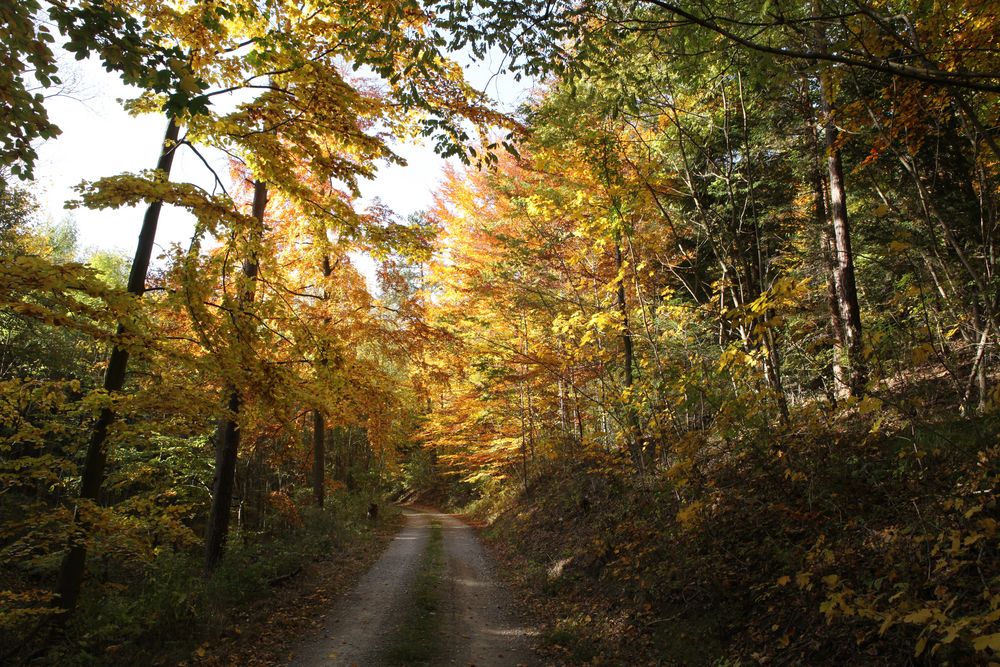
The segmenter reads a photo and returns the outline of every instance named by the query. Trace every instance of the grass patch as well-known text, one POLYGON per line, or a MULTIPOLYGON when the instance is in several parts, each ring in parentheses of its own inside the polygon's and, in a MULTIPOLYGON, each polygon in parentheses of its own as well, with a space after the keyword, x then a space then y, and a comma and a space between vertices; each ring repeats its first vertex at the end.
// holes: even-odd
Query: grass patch
POLYGON ((440 585, 444 571, 443 539, 441 523, 432 521, 429 543, 415 581, 411 606, 386 655, 388 664, 405 666, 430 665, 439 654, 442 643, 439 637, 443 613, 443 603, 440 585))

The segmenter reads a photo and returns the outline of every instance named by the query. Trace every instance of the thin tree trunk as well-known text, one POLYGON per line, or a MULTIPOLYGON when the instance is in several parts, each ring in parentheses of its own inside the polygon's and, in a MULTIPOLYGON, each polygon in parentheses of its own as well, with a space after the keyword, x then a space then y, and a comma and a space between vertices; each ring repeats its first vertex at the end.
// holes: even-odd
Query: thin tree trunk
POLYGON ((314 502, 318 508, 324 507, 325 493, 325 422, 323 414, 319 409, 313 411, 313 466, 312 475, 314 502))
POLYGON ((822 251, 829 271, 827 285, 827 302, 830 315, 830 326, 833 336, 833 342, 831 348, 831 366, 833 381, 833 388, 832 397, 835 401, 849 394, 849 386, 845 376, 843 360, 845 347, 845 337, 838 297, 837 274, 835 263, 835 249, 832 228, 824 223, 822 242, 822 251))
MULTIPOLYGON (((628 397, 628 402, 625 406, 627 427, 626 440, 631 456, 633 464, 638 472, 643 472, 644 466, 641 445, 642 436, 639 422, 632 403, 633 398, 631 392, 634 382, 634 372, 633 368, 634 358, 633 343, 630 329, 624 281, 623 277, 618 276, 617 295, 617 303, 622 319, 622 337, 624 356, 624 383, 628 397)), ((616 238, 614 247, 615 253, 616 269, 620 275, 623 265, 620 239, 616 238)))
POLYGON ((528 486, 527 453, 527 429, 524 384, 519 382, 519 405, 520 419, 521 439, 520 450, 521 458, 522 478, 524 489, 527 490, 528 486))
POLYGON ((844 376, 842 361, 844 346, 844 335, 838 299, 837 273, 835 261, 836 254, 832 227, 827 215, 827 191, 819 156, 820 151, 818 133, 813 120, 812 106, 809 100, 808 83, 806 81, 805 118, 808 126, 809 152, 813 157, 813 163, 811 176, 814 202, 814 219, 816 228, 820 234, 820 251, 827 269, 827 303, 830 316, 830 327, 832 336, 831 355, 832 387, 830 398, 833 403, 847 393, 847 383, 844 376))
POLYGON ((528 423, 529 447, 532 462, 535 462, 535 454, 534 417, 531 393, 529 388, 527 395, 528 423))
MULTIPOLYGON (((535 460, 535 446, 534 423, 532 397, 530 384, 525 381, 526 405, 527 409, 528 429, 528 437, 529 449, 532 462, 535 460)), ((522 322, 524 329, 523 353, 526 360, 529 349, 529 330, 526 316, 522 316, 522 322)), ((523 371, 526 377, 528 368, 526 362, 523 367, 523 371)))
MULTIPOLYGON (((69 613, 76 607, 83 579, 86 559, 86 543, 90 530, 89 521, 84 517, 79 504, 74 508, 72 541, 62 562, 55 591, 57 604, 69 613)), ((103 408, 100 413, 90 435, 82 472, 80 496, 81 501, 97 502, 99 498, 107 459, 106 442, 109 428, 116 418, 111 408, 103 408)), ((132 295, 141 296, 145 290, 145 282, 151 258, 162 203, 157 201, 150 204, 145 213, 126 288, 132 295)), ((114 346, 111 352, 106 369, 103 386, 108 393, 120 391, 124 384, 130 354, 125 348, 114 346)), ((171 117, 168 124, 156 169, 169 177, 179 133, 179 124, 171 117)), ((125 332, 121 324, 117 328, 118 337, 125 332)))
POLYGON ((560 373, 557 383, 558 401, 558 409, 561 440, 565 442, 568 438, 569 429, 568 422, 567 401, 566 396, 565 381, 560 373))
MULTIPOLYGON (((227 416, 221 420, 216 433, 216 456, 212 498, 205 540, 205 571, 210 574, 221 561, 228 532, 236 466, 241 435, 238 420, 242 403, 239 388, 232 386, 228 387, 227 416)), ((259 266, 255 246, 256 239, 251 238, 251 253, 243 263, 243 273, 247 281, 242 291, 238 296, 238 312, 233 315, 239 324, 244 311, 255 298, 255 284, 259 266)), ((256 221, 252 235, 262 235, 264 216, 267 199, 267 186, 258 180, 255 184, 252 214, 256 221)), ((241 326, 237 326, 237 336, 244 337, 241 326)))
POLYGON ((341 462, 344 482, 348 491, 355 491, 355 482, 353 474, 353 469, 354 451, 353 426, 347 426, 347 434, 346 443, 343 442, 341 462))
POLYGON ((571 386, 573 393, 573 409, 577 432, 577 436, 579 445, 577 449, 582 451, 585 438, 585 434, 579 395, 574 382, 571 386))
POLYGON ((987 389, 986 365, 984 362, 989 340, 990 323, 982 318, 977 302, 973 306, 974 321, 981 331, 979 340, 976 346, 976 352, 966 385, 962 396, 963 410, 967 409, 970 405, 974 385, 978 390, 978 410, 983 411, 986 405, 987 389))
MULTIPOLYGON (((325 420, 321 410, 317 407, 313 412, 313 466, 312 475, 314 502, 318 508, 324 507, 325 493, 325 420)), ((323 257, 322 269, 324 278, 328 279, 332 272, 329 255, 323 257)), ((325 369, 329 361, 325 343, 323 343, 322 353, 319 362, 321 367, 325 369)), ((329 297, 324 285, 323 292, 323 301, 329 297)), ((325 318, 325 322, 329 323, 329 318, 325 318)))
POLYGON ((773 330, 768 329, 765 334, 764 339, 766 365, 765 370, 769 385, 776 394, 780 414, 783 425, 787 426, 789 422, 789 410, 787 397, 784 390, 780 369, 781 365, 781 358, 773 330))

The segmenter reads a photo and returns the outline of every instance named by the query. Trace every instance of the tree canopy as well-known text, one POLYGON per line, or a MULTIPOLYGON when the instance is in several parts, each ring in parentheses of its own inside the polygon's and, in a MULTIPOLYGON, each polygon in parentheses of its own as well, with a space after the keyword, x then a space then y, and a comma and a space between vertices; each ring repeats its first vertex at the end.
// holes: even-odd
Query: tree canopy
POLYGON ((489 524, 549 618, 547 660, 554 664, 988 664, 1000 654, 1000 546, 996 522, 1000 196, 1000 5, 990 0, 915 3, 886 0, 596 1, 180 2, 44 0, 0 7, 0 135, 0 659, 97 662, 120 650, 130 659, 181 634, 185 616, 244 604, 317 550, 365 539, 364 507, 417 494, 464 509, 489 524), (57 49, 95 58, 138 90, 129 112, 162 115, 167 128, 155 168, 80 183, 70 208, 148 207, 133 258, 77 249, 72 223, 44 223, 30 186, 39 140, 59 141, 44 105, 45 91, 58 83, 57 49), (399 158, 392 146, 420 138, 449 162, 430 208, 405 219, 381 204, 360 205, 360 183, 399 158), (506 114, 467 81, 456 59, 498 53, 512 74, 533 80, 533 94, 516 113, 506 114), (171 176, 173 156, 181 151, 229 157, 212 193, 171 176), (161 206, 185 209, 196 222, 192 239, 153 256, 161 206))

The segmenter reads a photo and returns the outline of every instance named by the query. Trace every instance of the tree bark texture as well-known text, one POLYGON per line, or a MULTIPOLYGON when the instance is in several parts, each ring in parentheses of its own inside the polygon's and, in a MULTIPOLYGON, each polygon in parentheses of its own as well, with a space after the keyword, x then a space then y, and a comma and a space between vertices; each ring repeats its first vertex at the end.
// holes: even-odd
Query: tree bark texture
MULTIPOLYGON (((72 541, 62 561, 55 591, 57 604, 69 613, 76 607, 84 576, 86 557, 86 542, 91 528, 78 505, 74 510, 72 541)), ((115 420, 115 413, 109 408, 103 408, 90 434, 81 477, 80 501, 98 502, 107 460, 106 442, 109 429, 115 420)), ((127 285, 128 292, 138 297, 144 293, 146 277, 151 258, 162 202, 156 201, 148 206, 141 227, 127 285)), ((123 389, 130 354, 125 348, 114 346, 110 354, 102 386, 109 394, 123 389)), ((179 134, 179 124, 172 117, 168 123, 156 169, 169 177, 179 134)), ((124 334, 124 328, 120 323, 117 328, 117 336, 124 334)))
POLYGON ((846 190, 841 153, 838 144, 838 131, 833 118, 832 92, 826 77, 821 77, 822 106, 825 119, 825 139, 829 185, 829 212, 833 235, 834 284, 837 292, 837 300, 848 364, 848 388, 852 396, 862 392, 866 379, 862 342, 862 326, 855 277, 850 227, 848 218, 846 190))
MULTIPOLYGON (((220 422, 216 432, 216 450, 215 473, 212 490, 212 499, 206 532, 205 547, 205 573, 211 573, 221 562, 228 534, 237 460, 241 435, 238 421, 242 401, 238 387, 228 386, 227 414, 220 422)), ((238 312, 234 314, 237 324, 237 336, 242 337, 243 312, 255 298, 255 284, 259 266, 255 250, 257 239, 251 239, 251 253, 243 263, 243 274, 247 280, 242 292, 238 296, 238 312)), ((257 225, 250 233, 259 237, 263 232, 264 216, 267 200, 267 186, 258 180, 255 184, 252 213, 257 225)))
MULTIPOLYGON (((630 328, 624 280, 620 279, 617 286, 617 303, 622 319, 622 338, 624 357, 623 363, 624 377, 624 385, 631 401, 631 389, 634 383, 634 355, 633 342, 630 328)), ((642 472, 644 465, 641 443, 642 437, 640 425, 633 406, 629 403, 625 406, 626 414, 626 440, 633 463, 637 471, 642 472)), ((623 263, 620 240, 616 239, 614 248, 617 271, 621 274, 623 263)))

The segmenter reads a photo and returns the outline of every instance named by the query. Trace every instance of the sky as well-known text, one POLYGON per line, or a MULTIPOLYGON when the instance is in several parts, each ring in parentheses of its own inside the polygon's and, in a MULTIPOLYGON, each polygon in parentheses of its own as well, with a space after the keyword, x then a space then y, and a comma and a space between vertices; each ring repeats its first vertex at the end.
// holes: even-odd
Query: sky
MULTIPOLYGON (((69 93, 50 97, 45 104, 52 120, 63 131, 60 136, 39 145, 34 192, 42 207, 42 217, 55 223, 71 216, 77 227, 79 248, 85 252, 96 249, 133 253, 143 212, 135 208, 95 211, 79 208, 68 212, 63 205, 74 196, 73 187, 78 183, 124 172, 135 172, 155 166, 166 125, 163 115, 129 116, 118 100, 135 97, 137 92, 106 71, 94 60, 68 61, 63 68, 63 81, 71 81, 69 93)), ((408 162, 406 166, 382 165, 375 180, 361 182, 362 206, 377 198, 404 217, 429 206, 446 164, 428 145, 413 142, 395 145, 394 150, 408 162)), ((495 56, 477 64, 458 57, 471 84, 485 91, 504 110, 513 110, 527 97, 529 85, 526 81, 517 82, 508 74, 497 74, 501 58, 495 56)), ((155 238, 160 252, 174 243, 187 243, 194 226, 189 213, 165 205, 155 238)), ((191 150, 182 150, 175 156, 171 180, 195 183, 211 191, 213 177, 191 150)), ((220 175, 228 172, 224 155, 202 152, 220 175)))

